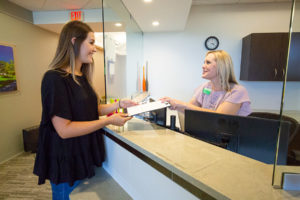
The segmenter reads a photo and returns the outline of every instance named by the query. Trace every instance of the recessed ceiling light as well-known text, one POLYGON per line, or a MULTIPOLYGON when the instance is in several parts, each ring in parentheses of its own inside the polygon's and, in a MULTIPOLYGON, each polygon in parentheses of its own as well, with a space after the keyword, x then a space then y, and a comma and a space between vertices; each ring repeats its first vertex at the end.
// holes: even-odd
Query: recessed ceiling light
POLYGON ((115 23, 115 26, 120 27, 123 25, 120 23, 115 23))
POLYGON ((149 3, 153 1, 151 0, 142 0, 146 3, 149 3))
POLYGON ((157 21, 153 21, 152 24, 154 26, 159 26, 159 22, 157 21))

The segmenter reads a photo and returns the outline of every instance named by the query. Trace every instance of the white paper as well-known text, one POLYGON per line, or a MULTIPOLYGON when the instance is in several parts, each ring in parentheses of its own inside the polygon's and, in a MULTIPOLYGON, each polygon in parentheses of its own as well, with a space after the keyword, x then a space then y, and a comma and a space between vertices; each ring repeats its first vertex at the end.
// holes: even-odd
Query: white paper
POLYGON ((115 73, 115 64, 114 63, 110 63, 109 67, 110 67, 109 71, 110 75, 114 75, 115 73))
POLYGON ((171 105, 167 102, 162 103, 161 101, 155 101, 157 102, 153 102, 139 105, 130 107, 127 108, 127 112, 129 116, 131 116, 141 113, 145 112, 159 109, 163 108, 168 107, 171 105))

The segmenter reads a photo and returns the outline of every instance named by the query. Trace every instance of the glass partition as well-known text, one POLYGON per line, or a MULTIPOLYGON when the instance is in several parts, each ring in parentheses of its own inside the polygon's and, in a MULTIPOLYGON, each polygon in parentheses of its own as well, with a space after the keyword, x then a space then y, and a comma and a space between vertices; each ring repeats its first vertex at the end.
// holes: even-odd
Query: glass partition
MULTIPOLYGON (((174 49, 168 48, 160 48, 159 40, 163 40, 164 34, 158 35, 157 49, 164 49, 165 52, 157 51, 166 56, 166 59, 152 60, 157 66, 152 66, 151 72, 157 76, 152 76, 155 91, 151 91, 159 97, 166 94, 160 94, 155 84, 166 85, 172 85, 173 79, 177 82, 180 80, 182 87, 191 80, 195 79, 192 74, 196 74, 199 80, 199 74, 195 73, 202 64, 198 64, 197 69, 192 66, 185 67, 185 71, 189 71, 190 79, 176 74, 170 75, 174 78, 167 83, 162 80, 172 78, 166 78, 164 74, 159 74, 160 70, 156 67, 163 66, 167 68, 171 65, 177 66, 175 61, 179 59, 185 60, 189 63, 197 62, 202 63, 205 54, 207 50, 203 47, 199 47, 199 41, 194 35, 201 37, 207 36, 216 32, 221 35, 218 36, 221 42, 219 49, 224 49, 232 56, 235 67, 234 71, 240 84, 246 88, 250 96, 253 113, 252 117, 260 117, 279 121, 281 112, 280 105, 284 85, 282 80, 286 71, 284 62, 281 62, 287 55, 288 34, 292 3, 292 0, 279 3, 266 3, 263 1, 255 4, 209 5, 204 5, 192 7, 190 13, 190 18, 185 29, 180 35, 190 39, 188 40, 184 38, 181 45, 190 45, 188 49, 198 48, 196 54, 192 51, 187 54, 178 48, 177 53, 174 49), (239 77, 241 73, 244 58, 242 54, 243 43, 243 39, 254 33, 263 35, 267 33, 269 38, 278 33, 281 39, 278 46, 280 53, 279 57, 281 58, 278 66, 271 70, 271 75, 272 81, 265 79, 260 79, 252 81, 239 77), (222 14, 222 20, 218 17, 209 17, 211 12, 222 14), (207 27, 203 29, 196 28, 195 24, 200 27, 207 27), (208 24, 214 24, 214 26, 208 26, 208 24), (180 55, 177 57, 171 57, 174 55, 180 55), (225 28, 222 24, 227 24, 225 28), (199 60, 199 55, 203 57, 199 60), (229 21, 233 23, 226 23, 229 21)), ((108 102, 122 98, 131 96, 140 91, 140 82, 139 78, 142 70, 143 62, 143 33, 133 19, 121 0, 103 0, 103 9, 105 64, 106 98, 108 102)), ((278 130, 278 125, 274 126, 274 120, 272 123, 272 148, 272 154, 268 154, 267 159, 270 166, 274 163, 278 130)), ((242 134, 249 136, 254 144, 247 154, 256 149, 255 140, 259 140, 257 134, 263 131, 258 127, 254 127, 252 135, 240 130, 242 134)), ((257 48, 260 49, 265 45, 267 50, 265 51, 271 51, 272 47, 259 42, 257 48)), ((298 82, 288 82, 291 86, 292 91, 298 88, 298 82)), ((175 91, 173 87, 169 86, 168 92, 175 92, 171 95, 177 96, 179 91, 175 91)), ((254 73, 255 78, 262 74, 266 70, 261 68, 258 72, 254 73)), ((293 111, 297 100, 293 99, 289 110, 293 111)), ((288 90, 288 84, 286 90, 286 101, 288 101, 288 90)), ((145 58, 151 58, 156 56, 146 54, 145 58)), ((267 41, 264 35, 261 41, 267 41)), ((197 86, 193 84, 190 90, 197 86)), ((276 57, 273 51, 271 56, 276 57)), ((258 141, 264 146, 262 140, 258 141)), ((164 35, 174 34, 170 32, 164 35)), ((156 45, 156 40, 152 42, 156 45)), ((254 123, 260 123, 258 120, 254 123)), ((261 60, 267 59, 263 57, 261 60)))
POLYGON ((143 34, 138 26, 124 5, 121 0, 103 0, 104 15, 103 19, 104 27, 104 44, 105 54, 106 98, 108 103, 125 97, 129 98, 139 91, 138 84, 139 86, 138 78, 140 69, 143 63, 143 34))
MULTIPOLYGON (((299 128, 300 99, 299 90, 299 81, 296 81, 295 74, 299 74, 299 68, 293 66, 298 63, 294 59, 296 54, 300 51, 297 45, 298 40, 299 24, 299 5, 291 0, 286 2, 272 5, 266 3, 261 5, 256 14, 252 20, 256 20, 256 25, 240 31, 238 35, 224 31, 220 41, 233 40, 239 40, 239 43, 225 44, 221 44, 220 48, 229 52, 232 56, 235 66, 235 71, 238 80, 241 73, 243 61, 242 49, 243 38, 245 38, 253 33, 261 34, 266 33, 270 34, 279 33, 282 40, 282 50, 280 56, 282 61, 286 58, 290 67, 275 68, 271 76, 275 77, 276 81, 268 81, 264 80, 252 81, 246 80, 240 77, 239 83, 247 89, 251 98, 253 112, 250 116, 254 117, 288 121, 292 125, 281 123, 279 139, 277 145, 279 150, 275 156, 275 150, 272 150, 272 154, 267 154, 259 161, 267 161, 271 169, 275 159, 280 165, 274 165, 273 175, 273 185, 276 187, 282 187, 282 172, 294 172, 299 173, 299 168, 294 166, 299 165, 300 159, 300 154, 298 148, 300 143, 299 128), (281 23, 275 23, 275 16, 276 12, 280 12, 282 20, 281 23), (287 147, 287 157, 285 157, 279 149, 287 147), (290 48, 288 48, 289 40, 289 24, 291 24, 291 29, 290 48), (290 167, 286 171, 288 165, 295 167, 290 167), (280 5, 285 8, 281 10, 280 5), (240 59, 237 55, 241 55, 240 59), (242 63, 240 67, 239 62, 242 63)), ((141 91, 140 78, 143 64, 143 33, 138 26, 124 5, 121 0, 104 0, 103 2, 104 54, 106 90, 106 101, 109 102, 126 97, 130 97, 141 91)), ((278 130, 278 125, 273 121, 268 123, 257 119, 251 119, 247 122, 258 124, 262 127, 255 127, 246 131, 240 130, 239 134, 247 136, 247 141, 252 141, 244 144, 248 147, 252 145, 249 149, 240 154, 255 158, 257 157, 252 156, 257 149, 258 144, 262 146, 266 146, 259 138, 258 134, 264 134, 265 130, 272 131, 268 133, 272 141, 272 146, 268 149, 275 148, 277 140, 278 130), (271 130, 265 127, 272 126, 271 130), (256 134, 250 134, 251 131, 256 134)), ((258 6, 234 5, 226 6, 222 5, 218 5, 213 8, 215 12, 235 13, 238 17, 247 21, 250 16, 240 11, 247 11, 250 13, 258 6)), ((188 36, 193 32, 199 31, 191 27, 192 22, 190 20, 183 35, 188 36)), ((205 8, 212 9, 212 6, 203 6, 203 8, 197 7, 191 9, 192 15, 196 15, 196 12, 204 11, 205 8)), ((232 150, 238 148, 234 145, 231 150, 238 153, 243 150, 232 150)), ((159 77, 154 77, 158 83, 160 82, 159 77)), ((239 118, 242 124, 245 119, 239 118)), ((205 54, 206 50, 202 50, 201 54, 205 54)), ((279 63, 284 67, 287 63, 279 63)), ((228 30, 234 28, 229 25, 228 30)), ((226 21, 226 15, 224 15, 224 21, 226 21)), ((242 28, 242 23, 238 22, 242 28)), ((264 44, 259 43, 260 47, 264 44)), ((158 93, 156 90, 151 92, 158 93)), ((213 19, 210 19, 214 25, 213 19)), ((219 139, 224 142, 223 138, 219 139)), ((272 49, 268 45, 267 48, 272 49)), ((194 70, 190 69, 190 73, 194 70)))
MULTIPOLYGON (((287 58, 286 73, 283 91, 281 109, 281 121, 288 121, 290 125, 288 144, 287 161, 286 165, 282 165, 277 162, 274 169, 273 185, 277 188, 282 188, 284 184, 284 178, 286 173, 293 174, 300 174, 300 129, 299 125, 300 119, 300 84, 299 79, 297 82, 297 76, 300 76, 300 62, 299 58, 300 46, 300 0, 294 0, 290 20, 289 45, 288 60, 287 58)), ((278 145, 285 142, 280 138, 278 145)), ((277 152, 280 152, 280 149, 277 149, 277 152)), ((298 189, 299 191, 299 184, 298 189)))
MULTIPOLYGON (((232 151, 266 163, 271 171, 275 160, 280 114, 281 100, 283 89, 286 62, 288 53, 288 36, 292 3, 291 1, 266 3, 265 1, 256 1, 256 3, 240 4, 193 5, 184 31, 177 35, 172 35, 177 41, 167 38, 162 34, 152 35, 145 32, 145 52, 153 53, 144 57, 159 67, 153 66, 158 72, 161 67, 169 68, 170 73, 175 71, 179 74, 173 74, 169 77, 156 73, 155 82, 150 80, 152 88, 167 88, 161 85, 173 85, 163 92, 181 100, 185 98, 180 93, 188 94, 185 103, 192 98, 193 90, 208 81, 201 78, 202 71, 201 67, 207 50, 203 44, 206 38, 213 35, 219 38, 220 44, 218 49, 227 51, 231 55, 234 65, 234 71, 239 84, 245 87, 250 97, 252 112, 250 117, 229 116, 215 116, 211 114, 206 114, 208 120, 204 122, 205 118, 194 122, 192 120, 199 116, 190 114, 189 118, 184 125, 189 125, 188 129, 184 129, 190 134, 194 134, 209 142, 225 148, 232 151), (147 48, 156 43, 153 37, 173 47, 167 47, 162 44, 157 44, 157 51, 167 59, 154 60, 157 55, 147 48), (176 51, 174 45, 179 46, 177 42, 183 47, 176 51), (164 84, 159 78, 167 80, 164 84), (180 64, 179 59, 185 60, 180 64), (199 136, 200 128, 203 133, 199 136), (161 51, 167 49, 167 53, 161 51), (254 63, 250 67, 249 62, 254 63), (147 37, 151 42, 147 42, 147 37), (252 53, 256 55, 251 57, 252 53)), ((282 146, 286 150, 280 153, 278 159, 281 164, 286 164, 287 146, 282 146)), ((288 128, 285 124, 282 139, 288 142, 288 128)), ((165 96, 158 91, 149 91, 159 96, 165 96)), ((289 80, 295 89, 298 83, 289 80)), ((271 183, 271 173, 270 174, 270 185, 271 183)), ((285 144, 281 141, 280 145, 285 144)))

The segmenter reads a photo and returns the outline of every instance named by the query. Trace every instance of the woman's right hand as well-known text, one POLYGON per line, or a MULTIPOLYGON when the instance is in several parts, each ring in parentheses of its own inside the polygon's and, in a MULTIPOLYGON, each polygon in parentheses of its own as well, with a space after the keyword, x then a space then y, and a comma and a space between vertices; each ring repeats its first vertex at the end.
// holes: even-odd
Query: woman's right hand
POLYGON ((132 117, 128 117, 128 115, 124 113, 116 113, 114 114, 109 117, 110 119, 110 124, 118 126, 123 126, 128 120, 132 119, 132 117))
POLYGON ((173 110, 178 110, 180 111, 185 109, 186 107, 186 103, 175 99, 173 99, 169 97, 164 97, 159 100, 164 103, 165 102, 166 102, 170 103, 171 107, 169 107, 173 110))

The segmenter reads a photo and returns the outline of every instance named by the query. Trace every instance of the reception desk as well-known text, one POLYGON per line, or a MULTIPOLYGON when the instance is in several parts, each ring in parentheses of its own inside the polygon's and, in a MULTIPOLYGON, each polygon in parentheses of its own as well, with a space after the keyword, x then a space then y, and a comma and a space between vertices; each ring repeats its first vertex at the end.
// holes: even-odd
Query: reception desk
POLYGON ((211 199, 300 199, 300 192, 291 192, 272 188, 272 181, 273 165, 269 165, 226 150, 190 137, 139 119, 133 118, 124 127, 108 126, 103 129, 104 133, 107 158, 104 164, 106 170, 128 193, 134 199, 211 199))

